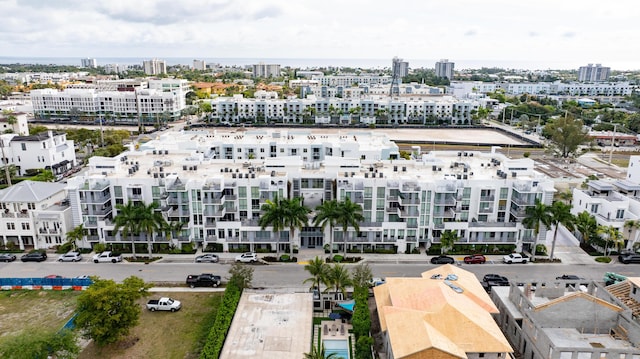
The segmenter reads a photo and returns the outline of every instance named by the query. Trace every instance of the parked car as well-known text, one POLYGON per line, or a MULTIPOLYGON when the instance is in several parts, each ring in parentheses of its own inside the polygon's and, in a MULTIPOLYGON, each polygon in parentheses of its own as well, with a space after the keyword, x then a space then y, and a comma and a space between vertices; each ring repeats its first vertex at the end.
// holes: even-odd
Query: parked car
POLYGON ((464 263, 469 264, 483 264, 486 262, 486 258, 484 255, 480 254, 475 254, 468 256, 464 257, 464 263))
POLYGON ((245 252, 247 253, 242 253, 242 254, 235 257, 235 262, 248 263, 253 263, 257 262, 258 258, 256 253, 250 252, 245 252))
POLYGON ((455 260, 451 257, 444 255, 441 255, 431 258, 430 263, 433 264, 454 264, 455 262, 455 260))
POLYGON ((625 253, 618 256, 618 261, 624 264, 635 263, 640 263, 640 253, 625 253))
POLYGON ((13 254, 9 253, 0 253, 0 262, 10 262, 15 261, 17 257, 13 254))
POLYGON ((503 257, 503 262, 508 264, 517 263, 521 263, 526 264, 529 260, 527 256, 519 253, 512 253, 503 257))
POLYGON ((195 260, 195 262, 199 263, 203 262, 216 263, 219 261, 219 257, 215 254, 207 253, 209 254, 204 254, 196 257, 195 260))
POLYGON ((33 252, 24 255, 21 257, 21 261, 24 262, 41 262, 46 260, 48 255, 44 252, 33 252))
POLYGON ((60 279, 64 278, 64 277, 60 275, 50 274, 52 275, 48 275, 43 278, 52 279, 60 279))
POLYGON ((119 254, 108 251, 105 251, 100 253, 93 256, 93 259, 94 263, 109 262, 115 263, 117 262, 121 262, 123 257, 119 254))
POLYGON ((556 277, 556 280, 579 280, 584 279, 576 275, 570 274, 564 274, 561 276, 556 277))
POLYGON ((369 282, 369 287, 374 287, 380 285, 387 283, 386 282, 385 278, 375 277, 373 277, 369 282))
POLYGON ((155 310, 164 311, 169 311, 174 312, 181 309, 181 302, 167 297, 163 297, 155 300, 149 300, 146 305, 147 309, 151 311, 157 311, 155 310))
POLYGON ((483 277, 482 284, 483 286, 487 292, 490 292, 492 287, 497 286, 510 286, 508 278, 497 274, 487 274, 483 277))
POLYGON ((199 275, 188 275, 186 280, 186 284, 191 288, 198 287, 218 287, 221 283, 221 276, 215 275, 208 273, 203 273, 199 275))
POLYGON ((62 255, 58 258, 58 261, 63 262, 78 262, 82 260, 82 255, 78 252, 74 252, 72 251, 62 255))

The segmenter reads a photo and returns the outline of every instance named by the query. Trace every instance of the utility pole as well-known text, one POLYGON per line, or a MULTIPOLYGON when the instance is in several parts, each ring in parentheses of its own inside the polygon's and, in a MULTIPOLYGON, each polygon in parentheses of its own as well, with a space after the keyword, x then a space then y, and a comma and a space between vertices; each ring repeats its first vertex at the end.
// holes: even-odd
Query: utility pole
POLYGON ((614 148, 615 138, 617 127, 617 123, 614 123, 614 129, 611 140, 611 148, 610 150, 608 164, 611 165, 612 159, 613 150, 614 148))

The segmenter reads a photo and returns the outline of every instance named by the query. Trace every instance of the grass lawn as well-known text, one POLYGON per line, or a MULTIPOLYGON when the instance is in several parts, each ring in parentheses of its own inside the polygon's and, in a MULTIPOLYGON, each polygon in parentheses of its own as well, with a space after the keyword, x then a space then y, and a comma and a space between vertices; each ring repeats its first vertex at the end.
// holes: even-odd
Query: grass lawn
POLYGON ((61 328, 71 317, 75 310, 77 297, 81 293, 73 291, 0 291, 0 333, 0 337, 17 334, 36 328, 55 331, 61 328))
POLYGON ((144 308, 140 317, 139 324, 131 330, 130 336, 117 343, 100 348, 91 343, 83 350, 79 358, 83 359, 98 358, 197 358, 215 318, 223 293, 213 293, 201 292, 197 293, 181 292, 173 293, 153 293, 147 298, 139 301, 143 307, 147 300, 164 296, 168 296, 182 302, 182 309, 176 313, 166 312, 151 312, 144 308))

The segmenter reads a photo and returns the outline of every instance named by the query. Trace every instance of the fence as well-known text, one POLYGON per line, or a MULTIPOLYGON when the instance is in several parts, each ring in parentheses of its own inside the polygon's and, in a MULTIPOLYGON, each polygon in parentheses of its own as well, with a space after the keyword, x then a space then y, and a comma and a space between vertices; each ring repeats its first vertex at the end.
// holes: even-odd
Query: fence
POLYGON ((3 290, 84 290, 93 283, 90 278, 0 278, 0 289, 3 290))

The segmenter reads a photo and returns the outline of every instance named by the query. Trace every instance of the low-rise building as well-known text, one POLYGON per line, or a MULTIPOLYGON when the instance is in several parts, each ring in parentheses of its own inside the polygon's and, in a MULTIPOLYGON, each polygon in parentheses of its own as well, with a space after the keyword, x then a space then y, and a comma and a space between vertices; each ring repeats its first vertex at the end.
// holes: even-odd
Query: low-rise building
POLYGON ((2 229, 0 237, 0 244, 24 250, 32 248, 37 249, 44 249, 63 244, 65 240, 65 233, 73 228, 72 224, 71 209, 68 202, 64 184, 27 181, 23 181, 10 187, 0 190, 0 225, 2 229))
POLYGON ((5 158, 4 162, 15 166, 19 175, 24 175, 30 170, 44 169, 49 170, 56 176, 62 176, 76 165, 76 158, 75 154, 74 141, 66 139, 66 133, 54 133, 52 130, 34 135, 23 136, 14 134, 5 134, 0 136, 0 145, 5 158))

